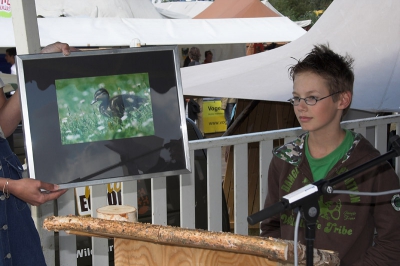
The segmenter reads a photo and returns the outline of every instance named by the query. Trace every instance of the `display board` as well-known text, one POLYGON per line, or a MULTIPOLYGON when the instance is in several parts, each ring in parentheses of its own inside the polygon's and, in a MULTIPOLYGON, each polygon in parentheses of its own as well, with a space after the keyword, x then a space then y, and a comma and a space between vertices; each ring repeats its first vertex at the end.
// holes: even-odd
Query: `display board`
POLYGON ((176 46, 148 47, 75 52, 68 56, 64 56, 60 53, 48 54, 20 55, 16 56, 18 76, 20 86, 26 151, 29 177, 52 183, 59 184, 61 188, 83 186, 104 183, 186 173, 190 172, 190 162, 188 152, 188 143, 181 85, 179 59, 176 46))

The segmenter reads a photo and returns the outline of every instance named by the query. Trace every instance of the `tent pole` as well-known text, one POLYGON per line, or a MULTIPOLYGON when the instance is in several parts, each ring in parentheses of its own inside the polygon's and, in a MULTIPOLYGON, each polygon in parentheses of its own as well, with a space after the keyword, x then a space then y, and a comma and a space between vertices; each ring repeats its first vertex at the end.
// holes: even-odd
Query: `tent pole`
POLYGON ((12 16, 16 48, 18 54, 28 54, 39 53, 41 48, 38 27, 36 11, 35 1, 29 0, 11 0, 12 16))

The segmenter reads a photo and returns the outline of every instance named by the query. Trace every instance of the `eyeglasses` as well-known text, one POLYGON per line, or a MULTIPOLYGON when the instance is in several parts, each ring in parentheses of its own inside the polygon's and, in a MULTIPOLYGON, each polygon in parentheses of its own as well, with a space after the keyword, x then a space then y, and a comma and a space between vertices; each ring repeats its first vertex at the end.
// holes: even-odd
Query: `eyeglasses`
POLYGON ((307 98, 294 97, 288 100, 293 106, 297 106, 299 105, 301 100, 304 100, 306 104, 312 106, 316 104, 317 102, 329 97, 330 97, 338 93, 340 93, 343 91, 340 91, 333 93, 329 95, 318 99, 318 98, 314 96, 306 97, 307 98))

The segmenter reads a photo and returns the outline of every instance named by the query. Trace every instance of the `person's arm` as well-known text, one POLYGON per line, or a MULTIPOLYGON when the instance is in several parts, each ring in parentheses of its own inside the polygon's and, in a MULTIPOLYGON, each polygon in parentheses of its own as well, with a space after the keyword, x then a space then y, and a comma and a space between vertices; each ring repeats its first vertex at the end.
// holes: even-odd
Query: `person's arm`
MULTIPOLYGON (((7 100, 1 88, 0 95, 0 125, 6 137, 10 136, 15 130, 21 120, 21 107, 19 91, 18 88, 13 95, 7 100)), ((51 44, 42 49, 41 53, 57 53, 62 52, 65 56, 69 55, 71 51, 79 51, 77 48, 71 47, 65 43, 56 42, 56 43, 51 44)))
MULTIPOLYGON (((37 206, 46 202, 57 198, 67 191, 64 189, 60 191, 58 185, 48 183, 33 179, 26 178, 15 180, 5 177, 0 177, 0 189, 7 195, 12 194, 22 200, 34 206, 37 206), (45 193, 41 190, 45 190, 45 193)), ((1 88, 0 95, 0 124, 6 137, 9 136, 15 129, 21 119, 21 107, 19 91, 18 89, 10 99, 6 100, 5 96, 1 88)), ((71 47, 67 44, 58 42, 57 43, 51 44, 42 49, 41 53, 52 53, 61 52, 65 55, 69 55, 71 51, 79 51, 76 49, 71 47)))
POLYGON ((4 104, 7 100, 7 99, 4 93, 3 88, 4 87, 0 87, 0 110, 4 104))
MULTIPOLYGON (((7 98, 4 93, 3 88, 4 84, 2 80, 0 80, 0 125, 2 128, 2 130, 6 137, 8 137, 14 131, 16 127, 19 123, 21 119, 21 113, 19 110, 12 107, 8 106, 10 104, 7 98)), ((16 104, 16 108, 20 108, 19 97, 15 97, 15 98, 11 103, 11 105, 15 106, 16 104), (19 103, 16 103, 15 99, 17 99, 19 103)))
POLYGON ((61 52, 66 56, 68 56, 70 53, 71 52, 79 51, 80 50, 74 47, 71 47, 67 44, 65 43, 57 42, 44 47, 41 51, 41 53, 57 53, 61 52))
POLYGON ((1 105, 0 110, 0 125, 6 137, 10 136, 14 131, 20 122, 21 120, 21 107, 20 100, 19 92, 18 88, 8 101, 4 94, 2 89, 0 94, 0 101, 1 105))
POLYGON ((48 201, 56 199, 67 191, 64 189, 59 191, 58 185, 56 185, 29 178, 25 178, 17 180, 6 178, 0 178, 0 187, 5 195, 12 194, 25 202, 34 206, 38 206, 48 201), (47 190, 42 193, 41 189, 47 190))

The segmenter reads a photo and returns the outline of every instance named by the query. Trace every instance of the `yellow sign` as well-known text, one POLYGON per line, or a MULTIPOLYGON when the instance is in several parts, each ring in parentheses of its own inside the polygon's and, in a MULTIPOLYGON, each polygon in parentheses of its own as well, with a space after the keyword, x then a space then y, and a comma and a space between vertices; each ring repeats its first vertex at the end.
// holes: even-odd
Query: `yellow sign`
POLYGON ((0 17, 10 18, 11 16, 11 9, 10 0, 0 0, 0 17))
POLYGON ((204 133, 208 133, 225 132, 227 127, 226 122, 224 115, 224 110, 221 109, 221 101, 204 101, 203 104, 203 117, 204 133))

